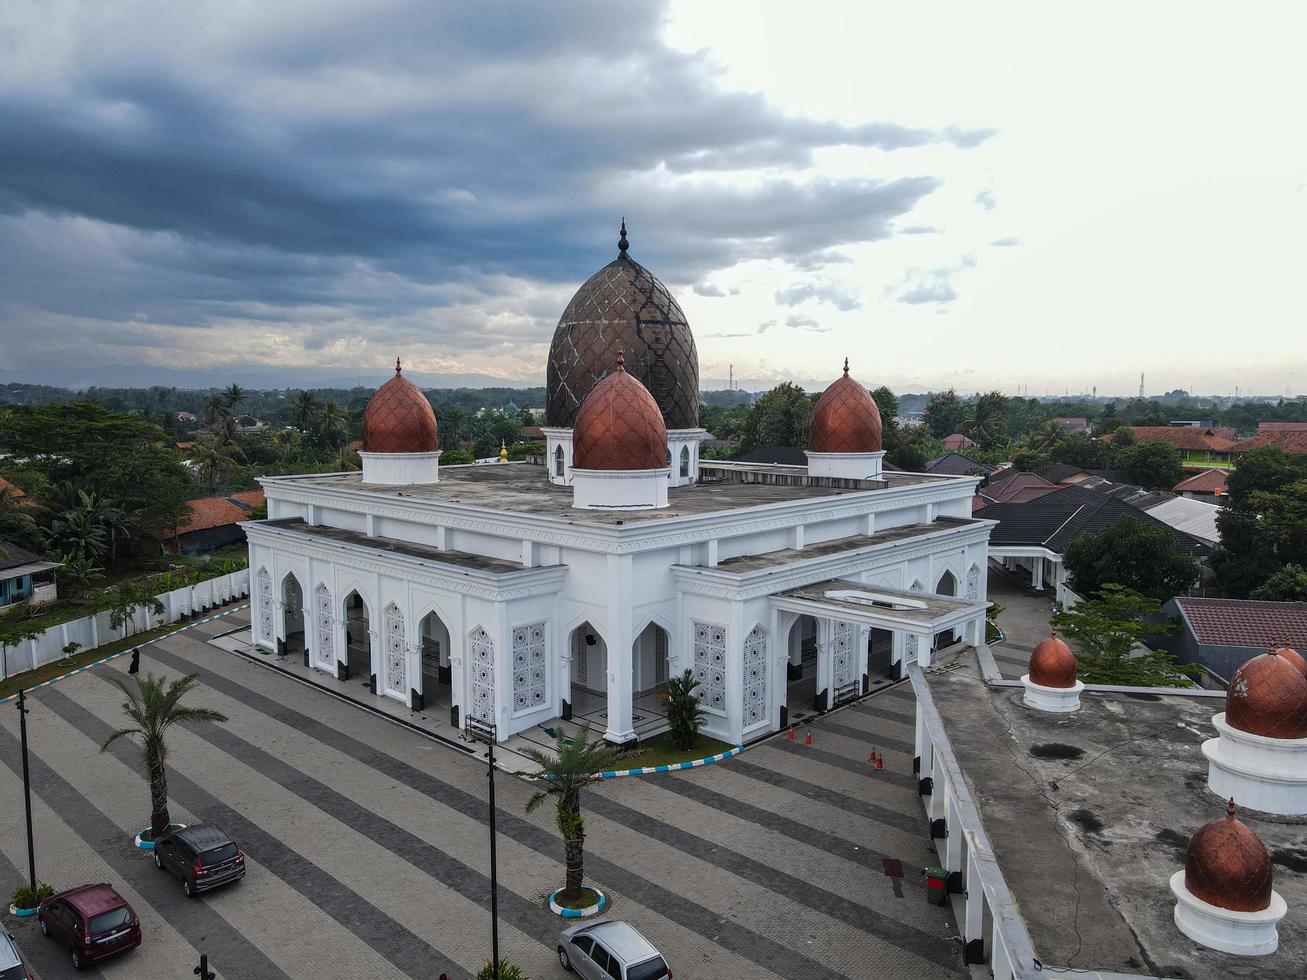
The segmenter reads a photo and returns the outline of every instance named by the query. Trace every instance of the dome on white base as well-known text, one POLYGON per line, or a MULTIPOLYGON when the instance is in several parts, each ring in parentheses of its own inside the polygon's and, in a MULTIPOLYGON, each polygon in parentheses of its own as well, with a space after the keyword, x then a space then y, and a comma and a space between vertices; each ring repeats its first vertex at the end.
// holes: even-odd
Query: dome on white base
POLYGON ((828 453, 806 450, 808 476, 817 477, 828 477, 860 480, 881 478, 884 451, 866 452, 828 453))
POLYGON ((1037 710, 1053 713, 1070 713, 1080 709, 1080 695, 1086 685, 1077 679, 1073 686, 1064 688, 1039 685, 1030 680, 1030 674, 1021 676, 1021 682, 1025 688, 1024 701, 1026 705, 1037 710))
POLYGON ((571 474, 573 493, 573 507, 581 509, 642 510, 668 507, 668 485, 669 469, 665 467, 660 469, 636 470, 597 470, 573 468, 571 474))
POLYGON ((363 483, 390 486, 432 484, 438 482, 440 450, 430 452, 360 452, 363 474, 363 483))
POLYGON ((1274 738, 1253 734, 1230 726, 1223 711, 1211 719, 1219 737, 1204 742, 1201 748, 1209 766, 1208 785, 1213 792, 1224 799, 1233 798, 1241 807, 1282 815, 1307 815, 1307 738, 1295 739, 1274 738))
POLYGON ((1287 914, 1287 905, 1278 892, 1272 891, 1270 904, 1266 909, 1252 912, 1232 911, 1213 905, 1194 896, 1185 886, 1185 870, 1175 871, 1170 880, 1170 887, 1177 900, 1174 912, 1175 925, 1184 935, 1207 947, 1235 955, 1250 956, 1268 955, 1278 948, 1278 922, 1287 914))

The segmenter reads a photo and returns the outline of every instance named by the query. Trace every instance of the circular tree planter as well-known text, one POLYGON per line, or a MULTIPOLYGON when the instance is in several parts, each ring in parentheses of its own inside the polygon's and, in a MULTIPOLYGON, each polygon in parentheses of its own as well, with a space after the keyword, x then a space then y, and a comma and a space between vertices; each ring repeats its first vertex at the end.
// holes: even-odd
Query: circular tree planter
POLYGON ((549 906, 551 911, 564 918, 583 918, 595 915, 602 911, 607 905, 607 897, 598 889, 589 885, 583 886, 583 890, 593 896, 593 900, 590 904, 577 908, 572 908, 561 905, 557 902, 557 897, 563 889, 557 889, 549 894, 549 906))
POLYGON ((10 914, 19 917, 28 917, 36 915, 39 909, 35 907, 31 908, 19 908, 12 904, 9 907, 10 914))
MULTIPOLYGON (((155 846, 152 836, 150 827, 147 827, 137 832, 134 838, 134 843, 136 847, 146 850, 153 850, 155 846)), ((175 823, 169 823, 168 832, 183 829, 187 826, 182 823, 175 823)))

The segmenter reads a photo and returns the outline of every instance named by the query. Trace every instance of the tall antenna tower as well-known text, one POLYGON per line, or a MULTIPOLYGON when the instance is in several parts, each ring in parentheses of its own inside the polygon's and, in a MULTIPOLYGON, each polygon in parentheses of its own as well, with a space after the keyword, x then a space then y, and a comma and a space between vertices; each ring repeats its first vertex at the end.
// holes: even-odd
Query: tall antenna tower
POLYGON ((729 378, 728 382, 729 390, 734 391, 733 374, 733 364, 729 364, 729 378))
POLYGON ((1144 398, 1144 374, 1142 371, 1140 376, 1139 391, 1139 398, 1144 398))

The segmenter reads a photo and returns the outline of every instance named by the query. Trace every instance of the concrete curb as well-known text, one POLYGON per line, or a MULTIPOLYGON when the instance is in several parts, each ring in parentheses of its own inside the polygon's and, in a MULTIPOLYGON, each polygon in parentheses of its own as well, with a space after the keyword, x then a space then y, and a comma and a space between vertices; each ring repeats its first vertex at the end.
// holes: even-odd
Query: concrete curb
POLYGON ((723 753, 687 762, 613 771, 604 771, 598 774, 602 779, 611 779, 634 775, 646 775, 650 774, 685 770, 715 763, 739 754, 745 750, 741 744, 723 753))
POLYGON ((555 896, 563 889, 557 889, 549 894, 549 906, 551 911, 565 919, 576 919, 590 917, 602 912, 608 904, 607 895, 592 884, 582 886, 590 889, 599 895, 599 901, 593 906, 583 909, 575 909, 562 907, 556 903, 555 896))
MULTIPOLYGON (((234 612, 249 608, 251 604, 247 603, 226 609, 219 613, 194 621, 160 636, 88 664, 25 688, 25 691, 30 692, 53 684, 60 680, 71 677, 124 656, 130 656, 132 649, 147 647, 193 628, 202 623, 213 621, 234 612)), ((17 698, 17 693, 0 699, 1 705, 17 698)))

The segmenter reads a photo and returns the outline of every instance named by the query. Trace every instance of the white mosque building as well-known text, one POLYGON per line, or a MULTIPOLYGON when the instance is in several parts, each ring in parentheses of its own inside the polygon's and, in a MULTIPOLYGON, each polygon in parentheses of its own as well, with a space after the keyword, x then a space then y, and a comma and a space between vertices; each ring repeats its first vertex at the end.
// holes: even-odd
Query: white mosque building
POLYGON ((699 682, 708 733, 733 744, 745 742, 861 694, 953 641, 981 642, 985 611, 988 522, 969 516, 978 479, 886 471, 876 402, 844 369, 814 407, 807 467, 701 460, 695 339, 678 304, 659 280, 630 257, 624 225, 617 257, 582 285, 560 319, 549 355, 545 466, 528 462, 441 467, 437 421, 426 398, 400 371, 377 391, 365 412, 362 472, 262 478, 269 518, 246 523, 252 580, 254 642, 263 649, 301 649, 305 664, 332 677, 368 683, 374 697, 400 701, 412 710, 445 710, 457 728, 471 716, 495 725, 500 739, 559 718, 588 723, 613 743, 628 745, 665 727, 658 694, 670 676, 691 668, 699 682))

